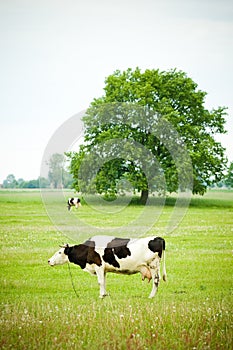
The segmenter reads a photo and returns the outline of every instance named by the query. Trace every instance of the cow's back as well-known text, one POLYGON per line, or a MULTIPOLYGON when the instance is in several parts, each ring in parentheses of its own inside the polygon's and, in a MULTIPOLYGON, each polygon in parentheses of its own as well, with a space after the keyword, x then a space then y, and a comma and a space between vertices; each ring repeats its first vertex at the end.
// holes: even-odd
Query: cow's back
POLYGON ((135 273, 139 271, 139 267, 149 264, 157 255, 158 257, 158 252, 153 249, 156 237, 150 237, 135 239, 128 239, 108 237, 101 240, 107 242, 106 246, 98 247, 96 241, 96 250, 102 258, 106 273, 107 272, 114 272, 135 273))

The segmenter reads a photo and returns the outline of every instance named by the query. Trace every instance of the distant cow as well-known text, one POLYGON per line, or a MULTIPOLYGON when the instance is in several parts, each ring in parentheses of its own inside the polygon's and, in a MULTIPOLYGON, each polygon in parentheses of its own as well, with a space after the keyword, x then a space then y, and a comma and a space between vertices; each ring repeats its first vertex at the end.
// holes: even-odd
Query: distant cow
POLYGON ((79 265, 83 270, 88 272, 93 275, 97 275, 99 286, 100 284, 100 297, 102 298, 107 295, 105 286, 106 284, 106 273, 111 272, 129 275, 140 272, 143 280, 147 278, 149 282, 152 278, 153 286, 149 297, 153 298, 157 291, 160 279, 160 261, 163 254, 163 280, 166 281, 165 254, 165 239, 158 237, 151 237, 135 239, 116 238, 109 236, 96 236, 91 238, 82 244, 71 246, 66 244, 48 260, 50 266, 60 265, 69 262, 79 265))
POLYGON ((75 206, 77 210, 80 205, 81 207, 81 202, 79 198, 69 198, 67 204, 68 210, 70 210, 72 206, 75 206))

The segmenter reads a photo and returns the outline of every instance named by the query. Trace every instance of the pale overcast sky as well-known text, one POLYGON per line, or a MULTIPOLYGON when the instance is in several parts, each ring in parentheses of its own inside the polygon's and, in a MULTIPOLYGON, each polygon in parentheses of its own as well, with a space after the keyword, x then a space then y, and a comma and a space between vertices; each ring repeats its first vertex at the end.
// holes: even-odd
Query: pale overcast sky
POLYGON ((206 105, 209 109, 219 106, 229 106, 226 128, 229 134, 217 139, 227 148, 228 158, 233 161, 233 0, 71 0, 0 0, 0 119, 1 123, 0 152, 0 183, 11 173, 26 180, 38 178, 40 171, 40 166, 44 150, 51 136, 60 125, 73 115, 87 108, 93 99, 103 94, 104 79, 118 69, 122 70, 132 67, 167 70, 174 68, 184 71, 198 84, 199 89, 207 92, 206 105))

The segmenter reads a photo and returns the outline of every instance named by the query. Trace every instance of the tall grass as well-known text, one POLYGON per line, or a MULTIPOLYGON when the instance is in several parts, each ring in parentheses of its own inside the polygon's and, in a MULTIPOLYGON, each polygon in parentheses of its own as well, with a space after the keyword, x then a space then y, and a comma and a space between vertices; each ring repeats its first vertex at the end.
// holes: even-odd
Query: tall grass
MULTIPOLYGON (((107 289, 110 295, 103 300, 98 299, 99 289, 96 278, 89 275, 74 265, 70 265, 72 277, 79 297, 74 294, 67 264, 53 269, 47 265, 47 259, 56 251, 59 244, 67 240, 62 233, 57 231, 50 221, 41 202, 40 193, 35 191, 13 192, 0 191, 1 275, 1 334, 0 345, 1 349, 82 349, 93 350, 99 349, 167 349, 233 349, 233 325, 232 309, 233 303, 232 253, 233 249, 233 203, 232 192, 209 192, 205 197, 194 197, 186 214, 178 228, 173 232, 165 237, 167 245, 166 261, 167 265, 168 283, 161 282, 157 296, 153 300, 147 299, 151 289, 151 283, 141 282, 140 275, 126 276, 107 274, 107 289)), ((166 205, 159 221, 152 227, 150 234, 158 234, 165 223, 172 209, 171 205, 166 205)), ((132 215, 139 210, 137 205, 131 204, 118 218, 118 226, 125 222, 127 215, 132 215)), ((84 219, 88 216, 89 208, 84 204, 80 211, 74 213, 84 219)), ((100 222, 99 214, 92 214, 92 223, 100 222)))

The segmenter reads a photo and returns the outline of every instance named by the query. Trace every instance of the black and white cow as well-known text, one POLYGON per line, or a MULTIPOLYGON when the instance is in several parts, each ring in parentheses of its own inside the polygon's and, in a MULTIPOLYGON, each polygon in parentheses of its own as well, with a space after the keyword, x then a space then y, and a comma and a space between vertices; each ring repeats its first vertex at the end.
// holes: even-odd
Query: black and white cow
POLYGON ((72 206, 75 206, 77 210, 80 205, 81 207, 81 202, 79 198, 69 198, 67 204, 68 210, 70 210, 72 206))
POLYGON ((88 272, 93 275, 97 275, 99 286, 100 284, 100 299, 107 295, 106 290, 106 273, 111 272, 130 275, 140 272, 143 280, 147 278, 149 282, 152 278, 153 286, 149 297, 153 298, 157 291, 160 279, 160 261, 163 254, 163 280, 166 281, 165 254, 165 239, 158 237, 150 237, 134 239, 117 238, 109 236, 96 236, 91 238, 82 244, 75 245, 73 246, 65 245, 48 260, 49 266, 61 265, 68 262, 71 262, 80 266, 83 270, 88 272))

